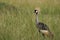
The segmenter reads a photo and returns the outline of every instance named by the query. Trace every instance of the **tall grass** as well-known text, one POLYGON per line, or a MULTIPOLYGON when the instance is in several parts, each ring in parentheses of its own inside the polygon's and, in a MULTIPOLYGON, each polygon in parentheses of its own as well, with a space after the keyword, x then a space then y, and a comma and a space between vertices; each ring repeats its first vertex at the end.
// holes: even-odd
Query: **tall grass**
POLYGON ((40 12, 39 17, 40 21, 46 24, 47 24, 50 29, 54 34, 54 40, 59 40, 60 38, 60 4, 59 6, 60 2, 59 4, 60 1, 58 0, 45 0, 47 1, 41 0, 0 0, 0 40, 44 40, 42 36, 38 31, 35 24, 35 16, 33 12, 35 8, 36 7, 40 7, 41 11, 41 14, 40 12))

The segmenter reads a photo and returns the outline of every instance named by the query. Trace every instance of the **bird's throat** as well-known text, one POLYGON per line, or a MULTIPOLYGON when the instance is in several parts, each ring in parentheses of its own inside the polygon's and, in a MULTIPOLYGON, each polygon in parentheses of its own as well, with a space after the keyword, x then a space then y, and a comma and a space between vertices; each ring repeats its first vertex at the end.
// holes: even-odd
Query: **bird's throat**
POLYGON ((39 23, 38 17, 38 13, 36 16, 36 23, 39 23))

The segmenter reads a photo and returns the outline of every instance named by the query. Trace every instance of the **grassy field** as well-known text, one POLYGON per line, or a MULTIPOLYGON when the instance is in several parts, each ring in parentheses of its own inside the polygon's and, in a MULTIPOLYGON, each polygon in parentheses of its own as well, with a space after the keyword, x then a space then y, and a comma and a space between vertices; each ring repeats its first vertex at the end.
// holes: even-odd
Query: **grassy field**
MULTIPOLYGON (((41 14, 39 14, 39 20, 44 23, 48 25, 50 29, 54 34, 54 40, 59 40, 60 38, 60 0, 0 0, 0 40, 44 40, 42 36, 42 34, 41 36, 37 29, 35 23, 35 16, 33 12, 35 8, 36 7, 40 7, 41 11, 41 14)), ((47 40, 49 40, 48 38, 47 40)))

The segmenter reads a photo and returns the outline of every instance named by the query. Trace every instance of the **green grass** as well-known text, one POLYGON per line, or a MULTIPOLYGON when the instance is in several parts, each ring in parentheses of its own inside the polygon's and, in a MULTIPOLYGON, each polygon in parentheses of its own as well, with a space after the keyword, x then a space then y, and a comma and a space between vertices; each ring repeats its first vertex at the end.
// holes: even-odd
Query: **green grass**
POLYGON ((47 24, 50 29, 54 34, 54 40, 59 40, 60 38, 60 0, 55 0, 57 1, 53 0, 45 0, 47 1, 41 0, 42 1, 38 0, 0 0, 0 40, 43 40, 43 39, 42 35, 39 34, 35 24, 35 16, 33 12, 36 6, 39 7, 40 7, 41 11, 41 14, 39 14, 39 20, 44 23, 47 24))

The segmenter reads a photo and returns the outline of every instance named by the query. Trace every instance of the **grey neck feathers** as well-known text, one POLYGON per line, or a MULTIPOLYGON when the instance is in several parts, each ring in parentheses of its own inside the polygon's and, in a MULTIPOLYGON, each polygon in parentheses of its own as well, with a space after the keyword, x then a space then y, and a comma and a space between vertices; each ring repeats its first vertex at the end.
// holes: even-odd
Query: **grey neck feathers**
POLYGON ((36 24, 39 23, 38 16, 38 14, 36 14, 36 24))

